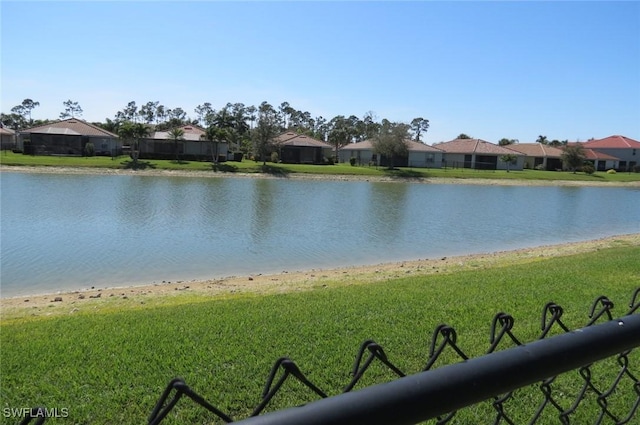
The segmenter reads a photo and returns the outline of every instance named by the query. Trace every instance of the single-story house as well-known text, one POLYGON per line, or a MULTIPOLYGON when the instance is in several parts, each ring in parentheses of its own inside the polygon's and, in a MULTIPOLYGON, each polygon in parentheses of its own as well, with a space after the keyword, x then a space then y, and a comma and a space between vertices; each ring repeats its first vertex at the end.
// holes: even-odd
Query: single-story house
POLYGON ((273 145, 278 154, 280 161, 284 163, 295 163, 318 164, 326 163, 328 159, 333 158, 333 147, 328 143, 303 134, 299 134, 291 131, 288 131, 277 136, 273 141, 273 145))
POLYGON ((601 152, 597 150, 586 147, 584 142, 573 142, 568 144, 570 146, 581 145, 586 161, 590 161, 594 166, 597 171, 605 171, 611 169, 617 169, 618 165, 619 159, 614 156, 601 152))
POLYGON ((584 148, 605 154, 618 160, 617 166, 612 168, 622 171, 634 170, 634 167, 640 166, 640 142, 624 136, 618 135, 614 135, 602 139, 592 140, 583 143, 584 148))
POLYGON ((16 136, 15 131, 11 129, 6 127, 0 122, 0 149, 4 150, 8 149, 12 149, 16 148, 16 136))
MULTIPOLYGON (((183 130, 183 139, 177 141, 177 150, 178 158, 184 160, 212 160, 215 154, 219 161, 226 161, 228 154, 228 142, 213 142, 205 139, 205 130, 198 126, 194 125, 185 125, 179 128, 183 130)), ((176 144, 170 135, 170 131, 155 131, 149 137, 145 138, 140 141, 140 158, 169 159, 174 159, 176 156, 176 144)))
POLYGON ((63 155, 80 156, 84 155, 86 145, 92 143, 96 155, 107 155, 116 156, 122 154, 122 144, 117 135, 92 124, 77 118, 71 118, 20 131, 18 135, 17 148, 22 150, 26 154, 49 155, 63 155))
POLYGON ((597 151, 593 149, 585 148, 587 149, 583 149, 585 154, 585 160, 593 163, 596 170, 599 171, 605 171, 611 169, 619 169, 619 159, 615 157, 602 152, 597 151))
POLYGON ((551 171, 562 170, 563 166, 561 156, 563 152, 561 148, 560 148, 539 143, 517 143, 508 145, 509 149, 517 151, 524 155, 525 155, 523 167, 526 169, 540 169, 551 171))
POLYGON ((523 170, 525 155, 515 150, 495 144, 479 139, 455 139, 450 141, 438 143, 433 146, 444 151, 445 166, 457 168, 467 168, 493 170, 523 170), (513 155, 515 158, 515 162, 507 164, 499 158, 505 155, 513 155))
MULTIPOLYGON (((443 151, 437 148, 422 143, 407 139, 405 142, 408 148, 408 156, 400 158, 394 158, 393 162, 394 166, 423 168, 440 168, 443 160, 443 151)), ((340 162, 349 162, 353 157, 358 165, 368 164, 386 166, 388 163, 386 158, 380 157, 374 153, 373 144, 372 140, 365 140, 360 142, 348 144, 340 148, 338 155, 340 162)))

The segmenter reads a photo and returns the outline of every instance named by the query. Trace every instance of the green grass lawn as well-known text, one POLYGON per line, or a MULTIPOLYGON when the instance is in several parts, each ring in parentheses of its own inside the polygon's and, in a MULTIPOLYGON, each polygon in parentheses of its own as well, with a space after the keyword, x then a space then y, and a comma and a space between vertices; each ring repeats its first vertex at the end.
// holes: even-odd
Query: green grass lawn
MULTIPOLYGON (((236 173, 259 173, 266 172, 275 175, 284 176, 295 173, 378 177, 389 176, 408 179, 417 178, 435 178, 444 177, 451 178, 543 180, 552 181, 631 182, 640 181, 640 173, 624 173, 608 174, 604 172, 597 172, 592 175, 581 173, 529 170, 515 171, 493 170, 403 168, 388 170, 383 167, 353 166, 346 164, 324 165, 289 164, 278 164, 267 162, 266 171, 260 162, 245 160, 241 162, 230 161, 219 164, 215 167, 209 162, 162 160, 139 160, 138 169, 201 171, 236 173)), ((113 159, 109 157, 72 157, 36 156, 17 154, 10 151, 1 151, 0 162, 3 165, 78 167, 121 169, 133 169, 133 163, 129 157, 123 156, 113 159)))
MULTIPOLYGON (((65 315, 14 318, 1 320, 0 398, 3 407, 28 407, 37 405, 69 409, 69 418, 54 420, 46 423, 143 424, 167 383, 176 376, 182 377, 193 389, 236 420, 245 418, 257 404, 270 369, 277 358, 287 356, 296 362, 309 379, 331 396, 339 393, 350 380, 349 372, 361 342, 370 338, 382 345, 390 361, 408 374, 420 372, 427 360, 431 335, 438 324, 445 323, 457 329, 459 347, 472 358, 483 354, 489 348, 489 330, 493 315, 501 310, 515 316, 514 334, 522 341, 530 342, 539 336, 542 307, 551 300, 565 308, 563 320, 572 330, 586 324, 592 301, 606 294, 615 304, 614 315, 625 315, 632 293, 640 284, 638 246, 623 246, 590 253, 544 259, 471 271, 397 279, 364 285, 318 287, 308 291, 257 296, 245 294, 185 303, 176 297, 175 304, 148 306, 97 313, 83 311, 65 315)), ((211 414, 184 398, 163 424, 218 423, 211 414)), ((265 411, 298 405, 318 398, 312 392, 290 380, 265 411)), ((525 423, 542 399, 538 390, 519 390, 508 406, 518 423, 525 423)), ((456 424, 492 423, 492 408, 487 403, 458 412, 456 424)), ((394 375, 376 362, 355 389, 395 379, 394 375)), ((571 423, 593 423, 598 406, 591 393, 571 423)), ((558 401, 568 406, 580 383, 573 377, 559 381, 558 401)), ((638 397, 629 389, 612 402, 611 409, 619 413, 638 397)), ((631 372, 640 373, 640 350, 632 352, 631 372)), ((559 423, 551 410, 537 423, 559 423)), ((449 352, 436 366, 459 360, 449 352)), ((16 423, 9 421, 0 415, 0 423, 16 423)), ((613 380, 616 369, 607 376, 613 380)))

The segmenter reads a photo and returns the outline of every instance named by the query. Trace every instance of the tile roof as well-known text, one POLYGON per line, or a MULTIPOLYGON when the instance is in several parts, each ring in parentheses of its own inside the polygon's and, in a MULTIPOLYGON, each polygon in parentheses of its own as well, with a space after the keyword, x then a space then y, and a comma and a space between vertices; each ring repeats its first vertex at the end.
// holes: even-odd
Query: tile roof
POLYGON ((585 159, 590 160, 619 160, 619 158, 588 148, 583 148, 583 151, 585 155, 585 159))
POLYGON ((552 146, 546 145, 539 143, 517 143, 508 146, 509 149, 517 151, 527 156, 538 157, 559 158, 563 153, 562 149, 552 146))
MULTIPOLYGON (((407 143, 408 149, 411 152, 442 152, 442 150, 432 146, 419 142, 414 141, 406 138, 405 143, 407 143)), ((343 150, 369 150, 373 149, 373 141, 369 139, 363 141, 355 143, 350 143, 340 148, 343 150)))
POLYGON ((299 134, 294 132, 289 131, 281 134, 274 138, 274 143, 283 146, 298 146, 313 147, 330 148, 334 148, 330 144, 303 134, 299 134))
POLYGON ((4 127, 0 127, 0 134, 5 135, 9 135, 13 136, 15 133, 15 131, 9 128, 4 127))
MULTIPOLYGON (((205 134, 205 130, 198 126, 194 125, 187 125, 180 127, 184 132, 184 140, 191 141, 201 141, 202 137, 201 136, 205 134)), ((157 131, 152 133, 149 138, 154 139, 158 139, 162 140, 167 139, 172 139, 169 135, 169 131, 157 131)))
POLYGON ((585 142, 569 142, 567 146, 581 146, 586 160, 619 160, 619 158, 598 151, 587 147, 585 142))
POLYGON ((371 140, 365 140, 360 142, 354 143, 350 143, 341 147, 341 150, 369 150, 373 149, 373 145, 371 140))
POLYGON ((19 133, 25 133, 29 134, 33 133, 42 134, 53 134, 74 135, 91 136, 102 137, 117 138, 118 136, 95 125, 76 118, 73 118, 50 123, 23 130, 19 133))
POLYGON ((448 153, 472 154, 497 155, 524 155, 520 152, 504 147, 479 139, 455 139, 448 142, 444 142, 436 144, 433 146, 448 153))
POLYGON ((428 152, 442 152, 442 150, 436 147, 431 146, 424 143, 418 142, 411 140, 408 139, 404 141, 406 142, 408 146, 408 150, 411 152, 415 151, 428 152))
POLYGON ((614 135, 601 139, 584 142, 584 146, 588 148, 599 148, 622 149, 626 149, 633 148, 640 149, 640 142, 630 138, 623 136, 618 135, 614 135))

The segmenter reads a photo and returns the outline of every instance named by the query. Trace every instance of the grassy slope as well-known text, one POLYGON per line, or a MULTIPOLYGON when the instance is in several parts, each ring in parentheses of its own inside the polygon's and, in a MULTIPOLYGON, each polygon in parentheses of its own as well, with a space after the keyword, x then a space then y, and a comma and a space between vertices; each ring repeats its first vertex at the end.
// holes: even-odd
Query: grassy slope
MULTIPOLYGON (((241 296, 182 305, 135 309, 99 314, 84 313, 60 317, 15 320, 2 323, 0 337, 2 352, 0 398, 4 408, 37 405, 69 408, 73 423, 143 423, 169 379, 181 375, 192 388, 236 419, 244 418, 259 403, 261 391, 273 361, 282 356, 289 356, 315 384, 333 396, 350 380, 348 374, 359 344, 369 338, 383 345, 390 360, 407 373, 417 373, 426 363, 430 336, 437 324, 446 323, 457 329, 459 346, 471 356, 478 356, 488 348, 489 325, 495 312, 504 311, 516 317, 515 334, 523 341, 532 341, 539 333, 541 307, 552 300, 565 308, 564 322, 573 329, 586 323, 590 305, 597 296, 606 295, 616 304, 615 314, 624 315, 632 293, 640 284, 637 262, 640 246, 607 249, 594 253, 540 260, 524 264, 448 274, 398 279, 381 283, 330 288, 266 296, 241 296)), ((299 404, 317 398, 292 380, 266 410, 299 404)), ((210 423, 214 418, 185 399, 176 407, 176 417, 166 423, 210 423)), ((376 364, 357 388, 395 378, 376 364)), ((490 413, 490 408, 478 408, 459 413, 460 423, 477 423, 474 415, 490 413)), ((527 416, 535 406, 521 400, 515 414, 527 416)), ((633 366, 640 363, 636 349, 633 366)), ((67 418, 53 423, 69 423, 67 418)))
MULTIPOLYGON (((592 175, 578 173, 529 170, 507 172, 503 170, 493 171, 487 170, 406 168, 391 170, 387 170, 383 168, 352 166, 345 164, 327 165, 279 164, 267 163, 267 172, 277 175, 285 175, 296 173, 338 175, 391 176, 402 178, 436 178, 440 177, 457 178, 515 179, 530 180, 554 180, 606 182, 623 182, 640 181, 640 173, 624 173, 608 174, 604 172, 597 172, 592 175)), ((0 161, 3 166, 41 166, 80 167, 122 169, 132 169, 131 160, 127 157, 119 157, 115 159, 108 157, 92 157, 88 158, 70 157, 35 156, 17 154, 2 151, 0 155, 0 161)), ((214 171, 211 163, 206 162, 159 160, 141 160, 138 165, 142 169, 200 171, 214 171)), ((263 172, 262 163, 247 160, 240 162, 226 162, 218 165, 217 171, 233 173, 258 173, 263 172)))

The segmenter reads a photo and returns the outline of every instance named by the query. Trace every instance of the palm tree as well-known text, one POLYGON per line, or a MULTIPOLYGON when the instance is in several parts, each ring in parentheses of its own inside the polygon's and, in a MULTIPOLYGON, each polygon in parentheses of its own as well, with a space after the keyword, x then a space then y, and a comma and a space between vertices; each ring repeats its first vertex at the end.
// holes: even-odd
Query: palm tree
POLYGON ((179 159, 178 154, 178 143, 180 140, 184 140, 184 130, 181 128, 177 127, 170 130, 168 133, 169 138, 174 141, 174 149, 175 159, 176 163, 179 159))
POLYGON ((134 161, 137 161, 137 157, 134 154, 133 148, 134 140, 134 136, 133 123, 129 121, 123 121, 117 129, 118 136, 123 140, 121 141, 128 143, 131 147, 131 157, 134 161))
POLYGON ((135 145, 137 150, 136 157, 136 163, 137 165, 137 160, 139 156, 140 150, 140 140, 150 135, 150 130, 148 126, 142 123, 136 123, 132 126, 134 126, 134 135, 135 145))
POLYGON ((205 134, 203 134, 201 138, 211 143, 212 163, 217 164, 218 162, 218 144, 219 142, 227 140, 228 134, 226 130, 212 125, 205 129, 205 134))
POLYGON ((147 137, 149 134, 149 128, 145 124, 139 123, 134 123, 130 121, 125 121, 120 126, 118 130, 118 134, 123 140, 128 141, 131 145, 131 157, 136 168, 140 150, 140 139, 147 137))
POLYGON ((539 136, 536 141, 536 142, 541 144, 546 145, 549 143, 547 137, 542 135, 539 135, 539 136))

